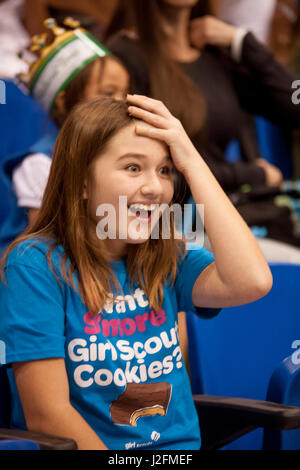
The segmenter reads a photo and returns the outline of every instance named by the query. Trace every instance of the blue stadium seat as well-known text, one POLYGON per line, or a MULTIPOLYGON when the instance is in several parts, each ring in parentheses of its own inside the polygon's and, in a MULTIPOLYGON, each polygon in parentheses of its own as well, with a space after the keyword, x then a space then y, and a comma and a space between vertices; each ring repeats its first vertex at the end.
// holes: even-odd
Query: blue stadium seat
MULTIPOLYGON (((300 266, 292 265, 271 265, 274 281, 273 287, 270 293, 262 299, 244 306, 223 309, 219 315, 209 320, 202 319, 191 313, 187 314, 187 322, 189 342, 189 355, 192 390, 194 394, 200 393, 204 394, 274 401, 267 394, 269 381, 274 371, 281 361, 293 352, 292 346, 295 340, 300 339, 300 318, 299 314, 300 296, 300 266)), ((263 430, 259 429, 238 440, 226 447, 230 449, 261 449, 263 444, 263 430)))
POLYGON ((35 442, 27 440, 23 440, 19 439, 20 440, 15 440, 3 439, 5 440, 0 440, 0 451, 3 450, 15 450, 13 451, 20 450, 40 450, 40 448, 35 442))
POLYGON ((24 93, 16 84, 13 80, 0 80, 5 83, 6 93, 6 103, 0 106, 0 134, 1 138, 0 159, 2 159, 8 155, 23 151, 29 147, 43 135, 53 128, 53 123, 46 112, 40 106, 30 95, 24 93))
MULTIPOLYGON (((293 178, 294 169, 291 140, 291 135, 289 131, 281 128, 260 116, 256 116, 254 122, 258 146, 260 152, 260 156, 279 168, 283 174, 283 178, 288 180, 293 178)), ((241 160, 241 150, 239 141, 235 140, 230 142, 226 150, 226 159, 230 162, 235 162, 241 160)))
MULTIPOLYGON (((216 450, 228 443, 258 427, 269 427, 273 429, 300 429, 300 408, 280 405, 263 401, 203 395, 195 395, 194 400, 199 418, 202 440, 202 450, 216 450)), ((75 450, 77 447, 75 442, 69 439, 64 439, 53 436, 46 436, 40 433, 17 429, 10 429, 10 414, 11 404, 8 379, 5 367, 0 367, 0 450, 7 450, 40 450, 75 450)))
POLYGON ((226 159, 228 162, 232 162, 232 163, 240 160, 241 158, 241 152, 240 145, 238 141, 239 140, 234 140, 230 142, 226 150, 226 159))
MULTIPOLYGON (((55 128, 54 124, 47 114, 31 96, 26 94, 17 86, 13 80, 1 80, 5 85, 6 99, 4 104, 0 104, 0 139, 1 143, 0 150, 0 165, 2 160, 9 155, 21 154, 28 150, 30 146, 48 132, 55 128)), ((7 190, 5 181, 0 178, 0 189, 1 193, 0 210, 0 224, 9 212, 8 199, 5 195, 7 190)))
MULTIPOLYGON (((271 401, 291 406, 300 406, 300 340, 296 340, 292 346, 295 348, 293 353, 282 361, 275 370, 270 381, 267 394, 267 399, 271 401)), ((300 431, 298 430, 281 431, 277 430, 264 430, 264 437, 263 448, 267 450, 279 449, 284 450, 300 450, 300 431)))
POLYGON ((291 136, 289 131, 280 128, 262 117, 257 116, 255 120, 257 137, 258 142, 261 153, 261 156, 271 163, 279 168, 282 172, 284 179, 292 179, 294 170, 293 165, 293 160, 291 142, 291 136))

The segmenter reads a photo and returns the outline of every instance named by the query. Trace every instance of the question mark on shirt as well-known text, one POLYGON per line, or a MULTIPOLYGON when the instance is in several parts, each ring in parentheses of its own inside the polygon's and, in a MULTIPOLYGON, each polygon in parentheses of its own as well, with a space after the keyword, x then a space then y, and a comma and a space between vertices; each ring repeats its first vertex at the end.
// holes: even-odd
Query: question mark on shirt
POLYGON ((176 366, 178 369, 182 367, 183 365, 182 360, 181 362, 182 356, 181 350, 179 345, 174 349, 173 353, 173 357, 177 358, 176 359, 176 366))

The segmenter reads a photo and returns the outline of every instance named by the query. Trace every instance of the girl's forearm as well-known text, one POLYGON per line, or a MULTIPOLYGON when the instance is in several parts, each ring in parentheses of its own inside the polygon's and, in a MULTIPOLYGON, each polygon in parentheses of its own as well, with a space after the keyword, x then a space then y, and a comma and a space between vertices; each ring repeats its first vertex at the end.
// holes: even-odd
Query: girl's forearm
POLYGON ((259 298, 267 293, 272 285, 272 275, 264 257, 256 241, 247 225, 236 210, 199 154, 188 137, 180 121, 171 114, 162 102, 138 95, 127 95, 127 101, 130 105, 128 110, 131 115, 140 120, 135 126, 135 134, 164 142, 169 148, 174 165, 185 177, 190 188, 195 202, 204 205, 204 225, 211 242, 215 257, 215 263, 201 274, 201 283, 194 286, 193 293, 194 304, 200 306, 204 298, 208 302, 221 301, 223 305, 226 298, 227 304, 236 305, 237 301, 243 303, 259 298))
POLYGON ((42 416, 40 415, 32 419, 27 422, 27 426, 30 431, 41 432, 49 435, 53 435, 64 438, 73 439, 77 444, 78 450, 107 450, 107 447, 94 431, 71 404, 55 410, 48 410, 47 414, 42 416))
POLYGON ((266 261, 255 238, 245 222, 235 208, 199 154, 195 152, 195 155, 190 159, 190 163, 185 170, 184 175, 190 188, 195 204, 204 204, 204 225, 214 253, 216 266, 221 279, 225 282, 240 282, 242 276, 243 280, 248 277, 250 281, 260 275, 265 276, 270 276, 270 272, 266 261))

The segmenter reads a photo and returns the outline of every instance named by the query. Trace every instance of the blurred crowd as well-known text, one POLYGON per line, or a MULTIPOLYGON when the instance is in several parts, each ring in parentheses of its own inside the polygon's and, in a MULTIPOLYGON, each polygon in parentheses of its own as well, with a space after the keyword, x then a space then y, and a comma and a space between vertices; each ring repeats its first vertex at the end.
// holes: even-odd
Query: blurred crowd
MULTIPOLYGON (((53 17, 59 25, 67 17, 71 17, 112 52, 118 63, 109 63, 105 76, 93 67, 86 67, 86 78, 78 76, 76 87, 68 86, 63 94, 59 94, 50 115, 57 126, 61 126, 67 113, 77 100, 103 94, 120 99, 128 92, 149 95, 162 100, 180 120, 219 181, 249 225, 260 230, 266 228, 266 237, 300 248, 300 220, 299 201, 300 189, 296 189, 297 201, 283 194, 284 170, 262 157, 256 141, 254 117, 261 115, 290 133, 289 138, 292 144, 293 172, 289 177, 296 179, 300 176, 300 108, 291 102, 291 86, 300 75, 300 0, 139 0, 139 2, 122 0, 0 0, 0 77, 8 80, 28 71, 29 63, 37 59, 28 49, 32 37, 46 31, 44 20, 53 17), (239 139, 241 162, 228 162, 224 153, 233 138, 239 139), (175 9, 184 5, 189 7, 189 19, 175 15, 175 9), (102 82, 99 89, 93 77, 100 80, 100 74, 102 82), (187 24, 190 43, 185 43, 187 24), (274 200, 278 196, 282 198, 275 205, 274 200), (83 83, 88 85, 83 93, 83 83)), ((24 199, 36 201, 30 209, 38 210, 49 170, 52 146, 47 152, 44 147, 37 152, 27 151, 26 169, 20 158, 16 173, 12 172, 13 186, 19 202, 24 199), (23 183, 31 171, 38 174, 39 182, 30 186, 40 187, 38 195, 26 197, 30 188, 23 183)), ((188 190, 179 178, 177 191, 181 202, 188 202, 188 190)))
MULTIPOLYGON (((43 21, 50 16, 55 18, 59 21, 66 16, 71 16, 80 20, 82 26, 88 30, 101 41, 118 4, 121 0, 87 0, 83 2, 76 0, 0 0, 0 53, 1 57, 0 76, 13 76, 18 72, 24 70, 24 64, 17 58, 17 53, 29 44, 32 36, 40 33, 44 30, 43 21)), ((198 6, 199 14, 208 13, 212 14, 226 22, 243 27, 253 32, 255 36, 270 48, 280 62, 296 71, 299 76, 300 68, 300 23, 299 4, 298 0, 202 0, 198 6)))

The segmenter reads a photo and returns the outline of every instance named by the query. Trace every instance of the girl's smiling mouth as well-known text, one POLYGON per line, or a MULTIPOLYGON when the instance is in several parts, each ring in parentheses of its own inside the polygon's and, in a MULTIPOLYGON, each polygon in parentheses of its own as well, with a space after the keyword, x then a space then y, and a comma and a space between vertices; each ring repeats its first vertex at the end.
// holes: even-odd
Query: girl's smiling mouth
POLYGON ((129 210, 129 215, 135 216, 138 219, 144 222, 149 222, 154 213, 154 211, 158 208, 159 204, 152 204, 154 203, 149 204, 137 203, 133 203, 128 206, 129 210))

